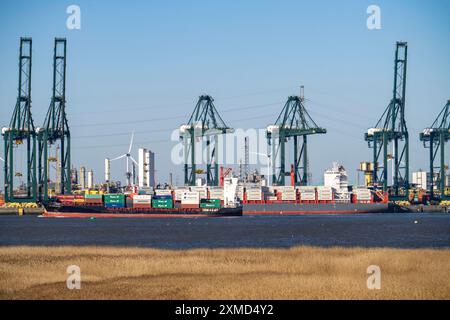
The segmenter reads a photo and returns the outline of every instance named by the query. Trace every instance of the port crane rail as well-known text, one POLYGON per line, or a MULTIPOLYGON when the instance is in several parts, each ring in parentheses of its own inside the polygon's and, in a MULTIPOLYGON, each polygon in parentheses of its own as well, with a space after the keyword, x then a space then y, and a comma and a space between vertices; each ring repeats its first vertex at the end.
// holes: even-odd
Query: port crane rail
POLYGON ((233 133, 234 129, 228 127, 220 116, 213 102, 214 100, 211 96, 207 95, 200 96, 192 114, 189 119, 188 123, 180 127, 180 138, 184 143, 184 167, 185 185, 195 185, 196 176, 197 172, 201 172, 197 169, 196 156, 196 142, 199 142, 206 138, 206 173, 207 185, 214 186, 219 186, 218 150, 219 149, 218 136, 222 134, 233 133))
POLYGON ((286 169, 285 158, 286 148, 285 143, 292 138, 294 145, 294 162, 293 166, 294 180, 294 185, 307 185, 309 181, 308 150, 308 136, 316 134, 325 134, 327 130, 318 126, 308 113, 304 105, 304 87, 301 86, 300 96, 290 96, 285 104, 274 125, 267 126, 266 134, 269 148, 272 147, 272 180, 274 185, 285 186, 286 169), (298 138, 302 138, 301 143, 298 138), (299 149, 299 142, 301 146, 299 149))
POLYGON ((368 143, 369 147, 373 149, 373 184, 375 189, 382 187, 383 191, 389 191, 391 198, 404 199, 408 198, 409 184, 409 136, 405 118, 405 103, 407 60, 407 49, 408 47, 406 42, 396 42, 394 73, 393 96, 389 104, 375 126, 369 129, 365 135, 365 139, 368 143), (392 186, 388 188, 388 160, 393 161, 393 170, 392 174, 393 182, 392 186), (389 154, 388 147, 393 142, 393 154, 389 154), (382 165, 379 164, 381 158, 382 165))
POLYGON ((67 42, 65 38, 55 38, 54 43, 53 68, 53 81, 51 102, 46 115, 43 126, 37 130, 39 155, 38 168, 39 196, 41 200, 48 201, 48 189, 49 175, 47 163, 49 161, 48 152, 49 147, 59 142, 60 164, 58 164, 60 173, 56 178, 58 180, 55 185, 59 186, 59 190, 55 190, 56 194, 71 194, 71 171, 70 132, 66 112, 66 48, 67 42))
POLYGON ((9 126, 2 129, 2 134, 4 138, 4 157, 5 155, 4 172, 5 202, 37 202, 36 171, 36 133, 33 118, 31 112, 31 82, 32 60, 32 38, 20 37, 18 95, 17 100, 9 126), (15 172, 14 154, 17 153, 17 148, 23 144, 26 149, 26 174, 25 193, 21 195, 15 194, 14 189, 14 177, 24 175, 20 172, 15 172))
POLYGON ((445 195, 445 175, 447 167, 445 163, 445 145, 450 139, 450 100, 448 100, 446 104, 430 127, 423 130, 423 132, 419 134, 420 139, 423 143, 425 148, 429 148, 430 182, 429 186, 431 199, 435 199, 434 188, 434 173, 437 168, 439 171, 436 182, 441 199, 449 199, 450 196, 445 195), (434 166, 438 153, 440 157, 439 166, 434 166))

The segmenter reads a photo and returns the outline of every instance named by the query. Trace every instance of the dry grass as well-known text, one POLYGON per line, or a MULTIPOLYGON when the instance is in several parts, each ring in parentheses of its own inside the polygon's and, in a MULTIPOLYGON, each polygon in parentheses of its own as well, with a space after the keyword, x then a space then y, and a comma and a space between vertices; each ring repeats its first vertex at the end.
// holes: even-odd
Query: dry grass
POLYGON ((210 299, 450 299, 450 250, 422 250, 321 248, 301 247, 289 249, 204 249, 181 251, 129 248, 78 247, 1 247, 0 252, 0 299, 210 299), (382 290, 368 290, 366 286, 366 268, 374 264, 380 266, 382 273, 382 290), (82 279, 81 290, 67 290, 66 285, 66 267, 73 264, 80 266, 82 279))

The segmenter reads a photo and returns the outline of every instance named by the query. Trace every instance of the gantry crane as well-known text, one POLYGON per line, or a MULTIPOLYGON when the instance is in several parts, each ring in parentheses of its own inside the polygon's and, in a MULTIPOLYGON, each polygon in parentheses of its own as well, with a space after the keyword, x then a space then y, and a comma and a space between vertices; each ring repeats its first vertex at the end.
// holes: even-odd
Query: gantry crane
POLYGON ((304 105, 305 101, 303 92, 304 88, 302 85, 300 96, 290 96, 276 121, 275 125, 268 126, 266 133, 268 141, 268 145, 272 147, 271 155, 272 169, 272 177, 273 185, 285 186, 286 169, 285 160, 286 142, 292 138, 294 145, 294 162, 293 166, 294 176, 294 185, 307 185, 310 179, 309 178, 307 141, 309 135, 318 134, 325 134, 327 130, 318 126, 310 116, 307 111, 304 105), (299 138, 301 138, 301 148, 299 148, 299 138), (279 162, 279 167, 276 166, 279 162))
POLYGON ((450 100, 448 100, 446 104, 430 127, 425 129, 420 134, 420 139, 423 143, 425 147, 430 149, 429 157, 430 173, 430 193, 431 199, 434 199, 434 174, 436 168, 440 171, 436 182, 440 195, 441 199, 448 198, 445 194, 445 176, 447 167, 445 163, 445 143, 450 140, 450 100), (438 153, 440 157, 439 166, 434 166, 438 153))
POLYGON ((196 166, 202 163, 202 159, 197 159, 196 154, 202 157, 204 150, 198 150, 196 142, 201 142, 206 137, 206 174, 207 184, 211 186, 219 186, 218 150, 219 149, 218 136, 222 134, 232 133, 234 130, 225 124, 214 105, 212 96, 207 95, 201 95, 187 124, 180 127, 180 138, 184 144, 184 167, 185 185, 195 185, 196 174, 204 172, 196 166))
POLYGON ((48 184, 50 175, 48 171, 47 161, 49 161, 48 150, 54 143, 59 143, 60 160, 58 164, 59 168, 57 170, 60 174, 56 174, 55 186, 58 186, 59 190, 55 190, 56 194, 66 194, 71 193, 71 167, 70 163, 71 159, 70 146, 70 131, 66 114, 66 100, 65 96, 66 86, 66 45, 67 43, 65 38, 55 38, 54 43, 53 66, 53 82, 51 102, 42 128, 38 128, 38 138, 39 158, 38 165, 39 193, 41 200, 48 201, 48 184))
POLYGON ((372 173, 374 189, 382 186, 384 192, 389 191, 391 198, 403 199, 408 196, 409 184, 409 137, 405 119, 405 98, 406 84, 407 62, 407 49, 408 47, 406 42, 396 42, 394 73, 393 96, 388 106, 375 126, 369 129, 365 135, 365 140, 368 141, 369 148, 373 148, 373 169, 372 173), (392 186, 388 188, 388 172, 389 170, 388 161, 392 160, 392 186), (392 141, 393 152, 390 155, 388 148, 392 141), (382 165, 378 162, 382 159, 382 165))
POLYGON ((37 202, 36 163, 36 133, 31 112, 31 81, 32 59, 32 39, 21 37, 20 42, 19 68, 18 97, 10 123, 8 127, 2 129, 2 134, 4 138, 4 145, 5 165, 4 163, 5 199, 6 202, 37 202), (23 194, 16 193, 14 189, 15 188, 14 181, 16 177, 23 177, 23 172, 16 172, 15 155, 19 151, 16 149, 24 145, 26 149, 26 182, 23 194))

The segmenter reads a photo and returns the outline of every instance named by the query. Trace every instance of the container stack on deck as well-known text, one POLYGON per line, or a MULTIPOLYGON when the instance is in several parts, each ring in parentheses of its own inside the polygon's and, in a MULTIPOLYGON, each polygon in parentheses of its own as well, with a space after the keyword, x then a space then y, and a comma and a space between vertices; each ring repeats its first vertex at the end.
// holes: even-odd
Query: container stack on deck
POLYGON ((245 196, 247 202, 252 203, 261 203, 263 199, 262 196, 262 191, 261 187, 251 186, 247 187, 246 186, 245 192, 246 198, 245 196))
POLYGON ((333 191, 331 187, 321 186, 319 187, 317 187, 317 199, 319 203, 331 203, 333 200, 333 191))
POLYGON ((303 203, 316 203, 317 197, 316 199, 316 194, 315 187, 309 186, 300 186, 298 189, 300 196, 300 201, 303 203))
POLYGON ((185 191, 182 193, 181 200, 181 208, 199 208, 200 201, 200 197, 198 192, 196 191, 185 191))
POLYGON ((133 198, 132 204, 133 208, 151 208, 152 206, 152 196, 150 195, 134 195, 133 198))
POLYGON ((366 188, 357 188, 353 189, 353 195, 352 193, 353 198, 353 202, 362 203, 368 203, 372 202, 373 198, 372 195, 371 190, 370 190, 366 188))
POLYGON ((172 195, 154 195, 151 202, 152 204, 152 208, 163 208, 168 209, 173 208, 173 199, 172 195))
POLYGON ((102 205, 103 203, 103 195, 99 194, 85 194, 85 201, 86 205, 102 205))
POLYGON ((124 194, 105 194, 104 197, 104 206, 107 208, 124 208, 126 203, 125 196, 124 194))

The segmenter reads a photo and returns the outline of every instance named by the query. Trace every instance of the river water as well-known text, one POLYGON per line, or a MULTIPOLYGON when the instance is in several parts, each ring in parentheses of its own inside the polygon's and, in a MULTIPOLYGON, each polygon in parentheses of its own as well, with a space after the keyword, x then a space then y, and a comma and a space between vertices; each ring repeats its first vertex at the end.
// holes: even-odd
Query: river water
POLYGON ((427 248, 450 248, 450 214, 422 213, 420 214, 375 214, 353 215, 254 216, 211 218, 102 218, 95 219, 65 218, 43 218, 35 216, 0 216, 0 246, 20 245, 45 246, 76 245, 120 246, 131 246, 173 249, 206 248, 259 247, 285 248, 301 245, 319 246, 324 247, 335 246, 356 247, 427 248))

